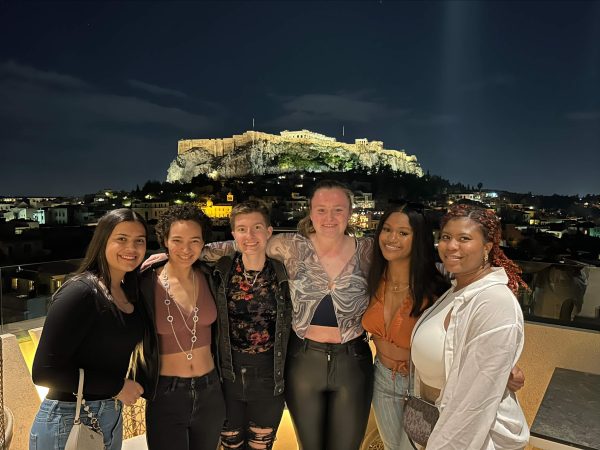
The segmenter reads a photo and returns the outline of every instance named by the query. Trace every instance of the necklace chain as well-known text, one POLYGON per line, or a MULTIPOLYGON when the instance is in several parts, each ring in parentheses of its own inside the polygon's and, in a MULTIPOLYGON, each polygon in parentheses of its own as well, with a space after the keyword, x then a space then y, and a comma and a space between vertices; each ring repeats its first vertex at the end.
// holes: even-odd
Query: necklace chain
POLYGON ((261 271, 258 271, 255 275, 253 279, 252 278, 252 274, 251 276, 244 268, 243 273, 244 278, 246 282, 246 283, 252 287, 254 286, 257 280, 259 275, 260 275, 261 271), (248 281, 251 280, 252 279, 252 281, 253 282, 248 281))
POLYGON ((390 279, 386 270, 386 279, 391 285, 391 290, 396 293, 405 291, 406 290, 410 287, 410 283, 406 283, 403 287, 401 287, 399 282, 395 282, 390 279))
POLYGON ((193 314, 193 328, 190 328, 187 323, 185 316, 180 306, 171 293, 170 288, 169 279, 167 273, 167 266, 165 265, 162 274, 162 283, 165 289, 167 295, 165 298, 164 302, 167 308, 167 318, 166 318, 170 325, 177 344, 180 349, 186 356, 187 360, 192 360, 193 356, 193 351, 194 345, 197 340, 196 332, 197 328, 198 316, 197 298, 196 291, 197 287, 195 277, 195 272, 193 268, 192 269, 193 296, 194 302, 193 314), (189 352, 183 348, 179 340, 173 324, 174 318, 171 312, 170 307, 171 301, 173 301, 180 314, 185 327, 191 333, 191 346, 189 352))
POLYGON ((403 287, 401 289, 399 285, 392 282, 392 291, 395 292, 402 292, 408 289, 409 287, 409 285, 405 285, 407 286, 403 287))

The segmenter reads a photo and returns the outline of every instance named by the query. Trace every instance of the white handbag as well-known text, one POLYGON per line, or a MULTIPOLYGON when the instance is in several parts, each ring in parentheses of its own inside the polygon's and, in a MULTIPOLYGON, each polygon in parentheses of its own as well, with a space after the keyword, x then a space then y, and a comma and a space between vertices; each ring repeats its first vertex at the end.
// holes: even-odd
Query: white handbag
POLYGON ((84 370, 81 367, 79 370, 79 380, 77 396, 77 401, 75 417, 73 426, 70 432, 66 443, 65 450, 105 450, 103 435, 96 418, 85 403, 83 396, 84 370), (80 419, 80 410, 82 406, 87 414, 91 421, 91 426, 82 423, 80 419))

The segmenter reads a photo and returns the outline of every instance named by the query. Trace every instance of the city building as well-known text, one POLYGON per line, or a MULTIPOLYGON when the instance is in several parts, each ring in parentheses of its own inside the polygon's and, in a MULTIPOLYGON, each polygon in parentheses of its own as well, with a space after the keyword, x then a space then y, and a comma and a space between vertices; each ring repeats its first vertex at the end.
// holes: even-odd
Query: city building
POLYGON ((169 202, 163 201, 157 201, 155 202, 133 202, 131 206, 132 210, 142 216, 146 221, 151 220, 157 220, 162 214, 166 212, 170 205, 169 202))
POLYGON ((199 205, 202 210, 209 218, 214 219, 227 219, 230 217, 233 207, 233 203, 214 203, 211 199, 207 199, 206 204, 201 204, 199 205))

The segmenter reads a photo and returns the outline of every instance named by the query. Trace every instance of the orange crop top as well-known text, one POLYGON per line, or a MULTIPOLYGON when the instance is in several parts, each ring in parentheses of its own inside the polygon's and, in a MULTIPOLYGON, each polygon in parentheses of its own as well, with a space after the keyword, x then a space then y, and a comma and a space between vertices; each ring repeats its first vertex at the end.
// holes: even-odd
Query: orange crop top
POLYGON ((383 276, 375 294, 371 299, 370 303, 362 318, 362 324, 364 329, 373 335, 392 343, 401 348, 410 349, 410 343, 412 331, 419 317, 411 317, 410 313, 413 306, 413 300, 408 293, 389 323, 388 329, 386 330, 384 319, 384 305, 385 279, 383 276))

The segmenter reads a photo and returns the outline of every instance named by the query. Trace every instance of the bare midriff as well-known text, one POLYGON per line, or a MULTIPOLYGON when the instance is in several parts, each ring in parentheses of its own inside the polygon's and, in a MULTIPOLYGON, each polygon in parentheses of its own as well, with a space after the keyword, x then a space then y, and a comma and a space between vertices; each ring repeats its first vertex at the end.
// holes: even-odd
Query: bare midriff
POLYGON ((185 353, 181 352, 170 354, 161 355, 160 360, 161 366, 160 375, 182 377, 188 378, 201 376, 211 372, 214 368, 214 363, 209 345, 193 349, 192 359, 188 360, 185 353))
POLYGON ((435 403, 437 400, 441 392, 441 390, 433 387, 431 387, 421 382, 420 387, 420 396, 425 400, 430 403, 435 403))
POLYGON ((408 371, 408 363, 410 356, 410 350, 408 349, 399 347, 393 343, 377 336, 373 336, 373 340, 377 351, 377 357, 382 364, 389 369, 402 375, 407 375, 408 371))
POLYGON ((305 338, 318 342, 325 343, 341 343, 341 335, 340 331, 338 327, 332 327, 316 325, 309 325, 309 326, 305 334, 305 338))

